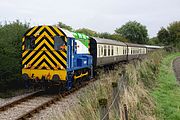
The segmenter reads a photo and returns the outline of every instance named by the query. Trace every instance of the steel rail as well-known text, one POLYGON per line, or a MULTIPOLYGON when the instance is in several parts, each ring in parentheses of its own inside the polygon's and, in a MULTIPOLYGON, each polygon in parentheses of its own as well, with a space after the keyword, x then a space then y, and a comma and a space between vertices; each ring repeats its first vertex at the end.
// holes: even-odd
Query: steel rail
POLYGON ((55 97, 44 103, 43 103, 35 108, 22 115, 15 120, 25 120, 25 119, 33 117, 34 114, 38 113, 42 110, 47 108, 48 107, 49 107, 53 104, 57 104, 55 103, 59 101, 63 98, 64 98, 69 95, 75 92, 81 88, 85 87, 86 85, 95 80, 93 78, 92 80, 85 82, 78 86, 73 88, 72 89, 61 94, 59 94, 55 97))
POLYGON ((33 98, 34 97, 39 95, 44 91, 37 91, 33 93, 24 97, 11 102, 6 104, 2 106, 0 106, 0 112, 4 111, 15 106, 16 105, 17 105, 23 102, 33 98))

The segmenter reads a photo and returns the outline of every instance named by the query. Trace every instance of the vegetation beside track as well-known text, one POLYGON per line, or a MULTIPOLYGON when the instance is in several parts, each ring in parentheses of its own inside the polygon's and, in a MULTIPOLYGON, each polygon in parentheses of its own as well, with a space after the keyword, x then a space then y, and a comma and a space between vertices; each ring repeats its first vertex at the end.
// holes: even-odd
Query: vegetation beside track
POLYGON ((11 23, 5 23, 4 25, 0 25, 0 66, 0 98, 10 96, 8 95, 13 94, 15 93, 8 91, 10 90, 12 91, 16 89, 16 90, 22 88, 23 84, 21 80, 20 82, 21 68, 21 50, 22 36, 28 28, 29 26, 28 24, 24 24, 17 20, 11 23), (3 94, 4 93, 6 94, 3 94))
MULTIPOLYGON (((158 75, 159 68, 162 59, 166 53, 166 52, 162 51, 158 51, 153 53, 149 54, 147 58, 141 61, 134 61, 127 65, 126 66, 126 80, 127 84, 123 87, 125 88, 123 94, 120 95, 121 114, 122 112, 123 114, 123 104, 126 104, 128 107, 129 119, 136 120, 156 120, 156 114, 155 110, 156 106, 152 96, 151 96, 150 92, 152 89, 156 84, 156 79, 158 75)), ((112 99, 112 82, 118 81, 120 77, 119 74, 122 70, 122 66, 115 66, 117 67, 113 70, 107 71, 100 71, 100 74, 98 80, 83 89, 81 93, 79 93, 78 102, 79 104, 73 106, 65 113, 61 113, 54 111, 54 116, 53 117, 54 119, 69 120, 75 120, 79 119, 84 120, 96 120, 100 119, 100 117, 98 101, 100 98, 107 98, 108 100, 108 104, 110 105, 113 100, 112 99)), ((116 116, 114 112, 110 112, 110 120, 113 120, 120 117, 116 116)))
MULTIPOLYGON (((0 98, 3 97, 7 97, 15 95, 17 92, 14 93, 14 91, 23 91, 23 81, 21 81, 21 67, 22 69, 21 62, 21 50, 22 36, 30 26, 30 24, 28 23, 23 23, 18 20, 11 22, 6 22, 0 21, 0 59, 1 57, 0 66, 0 98)), ((141 33, 140 29, 137 29, 139 25, 142 26, 141 23, 137 23, 136 21, 127 22, 127 23, 121 27, 117 28, 115 34, 111 34, 106 32, 104 33, 99 33, 95 31, 85 28, 81 28, 76 30, 69 26, 60 22, 56 25, 71 31, 83 33, 87 35, 105 38, 110 39, 118 40, 128 42, 126 41, 130 41, 133 43, 143 43, 141 42, 128 40, 127 38, 121 37, 126 35, 127 34, 132 34, 132 38, 132 40, 136 40, 133 37, 138 35, 135 35, 141 33), (128 28, 126 32, 122 32, 121 29, 125 30, 123 26, 126 26, 128 28), (133 27, 129 27, 129 25, 131 26, 133 27), (128 24, 131 23, 133 24, 128 24), (133 33, 131 32, 134 31, 133 33)), ((179 37, 179 31, 180 21, 175 21, 177 22, 172 22, 167 28, 167 29, 163 28, 159 31, 157 37, 150 39, 145 41, 148 42, 143 44, 165 45, 172 46, 168 48, 169 50, 176 49, 175 47, 179 48, 180 50, 179 37)), ((148 39, 147 36, 146 39, 148 39)))
POLYGON ((156 106, 157 116, 160 118, 158 119, 167 120, 180 120, 180 85, 178 84, 173 71, 172 65, 172 61, 178 56, 180 56, 180 53, 175 53, 169 55, 164 58, 160 66, 159 73, 157 77, 156 83, 157 83, 156 87, 154 89, 151 94, 154 98, 156 102, 157 108, 156 106))

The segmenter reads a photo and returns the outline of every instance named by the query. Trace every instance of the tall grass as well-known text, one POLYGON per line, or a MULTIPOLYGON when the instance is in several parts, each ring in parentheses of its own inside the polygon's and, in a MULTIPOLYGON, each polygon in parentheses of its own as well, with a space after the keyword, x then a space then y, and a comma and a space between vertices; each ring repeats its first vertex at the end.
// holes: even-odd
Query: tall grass
MULTIPOLYGON (((136 61, 125 66, 126 72, 125 78, 126 78, 122 93, 120 96, 120 100, 121 116, 124 112, 123 111, 123 104, 127 104, 129 113, 129 118, 133 120, 154 120, 156 119, 155 112, 155 104, 152 99, 150 95, 149 90, 150 89, 155 85, 155 79, 157 75, 159 69, 159 65, 163 56, 164 52, 160 51, 159 51, 155 53, 151 53, 148 57, 141 61, 136 61)), ((98 99, 103 98, 107 98, 108 100, 108 105, 110 105, 112 101, 112 82, 117 81, 122 82, 120 78, 119 74, 122 70, 122 65, 117 65, 119 66, 116 66, 115 70, 107 71, 103 71, 99 72, 100 76, 97 81, 92 83, 84 89, 82 91, 79 95, 78 98, 78 104, 74 106, 71 107, 67 112, 63 113, 59 113, 56 111, 54 111, 54 117, 52 117, 56 120, 99 120, 100 118, 98 99)), ((114 110, 110 110, 110 119, 113 120, 123 117, 116 117, 118 116, 112 111, 114 110)))

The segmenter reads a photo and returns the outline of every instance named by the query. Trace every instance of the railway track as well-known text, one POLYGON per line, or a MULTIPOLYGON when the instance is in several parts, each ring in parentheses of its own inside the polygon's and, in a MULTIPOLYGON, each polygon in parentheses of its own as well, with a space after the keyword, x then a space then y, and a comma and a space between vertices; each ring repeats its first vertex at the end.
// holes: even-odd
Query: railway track
POLYGON ((66 91, 61 94, 53 95, 54 96, 41 95, 42 91, 36 92, 28 96, 21 99, 15 101, 11 103, 9 103, 1 107, 0 108, 0 119, 3 120, 10 120, 8 119, 15 120, 24 120, 33 117, 33 115, 41 111, 42 110, 47 108, 69 95, 75 92, 81 88, 85 87, 86 85, 95 80, 94 78, 93 80, 92 80, 85 82, 78 86, 71 89, 70 91, 66 91))
POLYGON ((44 91, 37 91, 35 92, 30 94, 22 98, 16 100, 8 103, 2 106, 0 106, 0 113, 15 106, 16 105, 20 104, 21 103, 31 99, 36 96, 38 96, 44 91))

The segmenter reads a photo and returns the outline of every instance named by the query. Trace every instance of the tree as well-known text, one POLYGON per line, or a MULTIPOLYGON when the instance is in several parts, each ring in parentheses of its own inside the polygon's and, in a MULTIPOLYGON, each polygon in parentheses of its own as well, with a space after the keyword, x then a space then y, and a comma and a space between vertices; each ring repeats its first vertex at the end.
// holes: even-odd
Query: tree
POLYGON ((10 23, 6 23, 0 27, 0 59, 1 57, 0 66, 0 91, 5 90, 9 88, 13 88, 18 87, 18 84, 16 83, 20 82, 16 80, 18 79, 17 75, 21 73, 21 51, 22 37, 29 27, 29 24, 27 23, 24 24, 17 20, 17 21, 10 23))
POLYGON ((171 45, 169 46, 179 47, 180 49, 180 21, 176 21, 174 22, 169 24, 169 27, 168 25, 167 29, 162 27, 159 31, 158 30, 157 36, 160 42, 165 45, 171 45))
POLYGON ((151 45, 156 45, 160 44, 159 39, 156 37, 152 37, 154 38, 149 39, 147 43, 151 45))
POLYGON ((122 35, 120 36, 127 38, 125 39, 129 39, 129 41, 133 43, 139 43, 137 44, 142 43, 144 44, 147 43, 148 39, 148 32, 146 28, 146 26, 144 26, 139 23, 135 21, 130 21, 128 22, 124 25, 121 27, 116 29, 115 31, 116 33, 122 35))
POLYGON ((159 38, 159 42, 165 45, 168 45, 169 43, 169 33, 166 29, 162 27, 158 32, 157 35, 158 40, 159 38))
POLYGON ((88 36, 97 36, 97 32, 89 29, 87 28, 81 28, 74 31, 77 32, 82 33, 88 36))
POLYGON ((167 27, 167 28, 169 32, 169 43, 174 45, 174 46, 178 45, 179 47, 180 41, 180 21, 176 21, 172 23, 167 27))
POLYGON ((107 32, 103 32, 105 33, 98 33, 97 37, 109 39, 111 39, 111 34, 107 32))
POLYGON ((125 38, 118 34, 114 34, 110 35, 110 37, 111 39, 123 42, 128 42, 128 39, 125 38))
POLYGON ((74 29, 72 27, 65 24, 61 22, 57 22, 59 23, 55 26, 66 29, 67 30, 72 31, 74 29))

